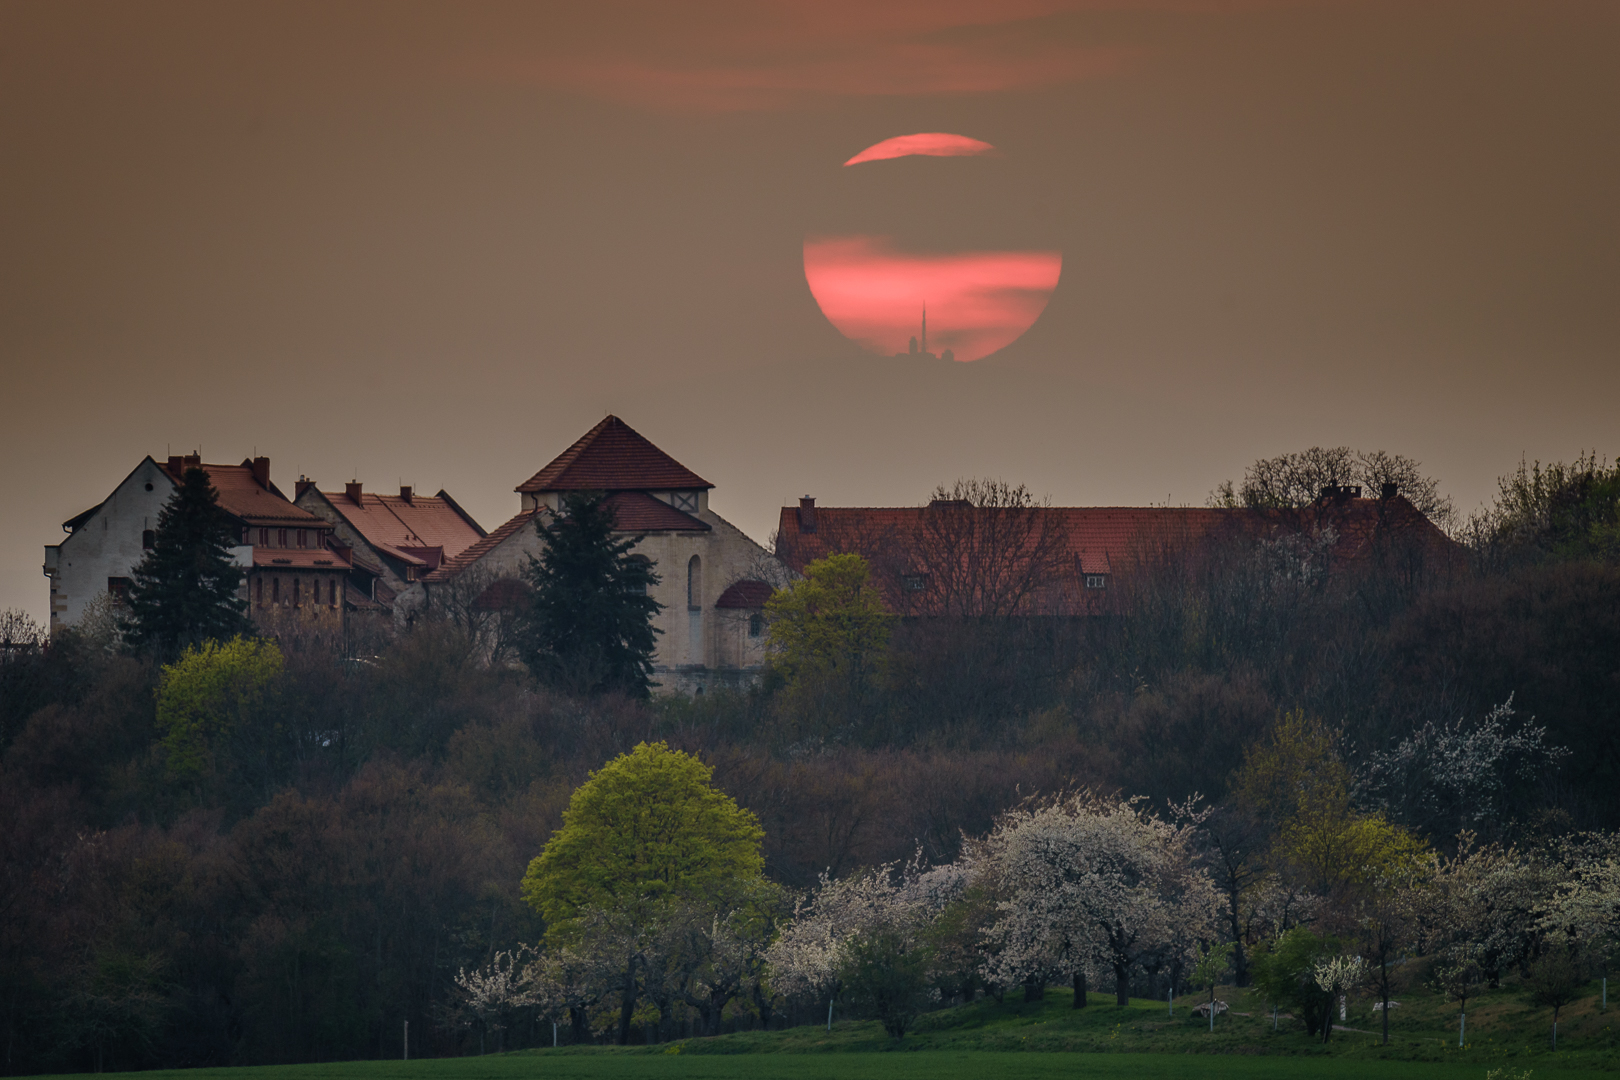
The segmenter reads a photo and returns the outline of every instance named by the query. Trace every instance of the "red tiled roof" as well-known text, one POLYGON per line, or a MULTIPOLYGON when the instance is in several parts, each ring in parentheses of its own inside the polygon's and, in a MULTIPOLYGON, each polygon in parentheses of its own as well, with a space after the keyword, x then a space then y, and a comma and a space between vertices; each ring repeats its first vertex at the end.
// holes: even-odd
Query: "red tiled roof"
POLYGON ((350 561, 332 550, 267 548, 255 547, 253 551, 253 564, 256 569, 331 569, 350 570, 350 561))
POLYGON ((421 579, 428 583, 448 581, 513 535, 520 529, 528 525, 540 510, 522 511, 489 534, 461 551, 455 558, 447 561, 431 573, 421 579))
POLYGON ((612 491, 631 490, 676 490, 709 489, 712 485, 682 465, 615 416, 609 415, 530 479, 515 489, 520 493, 590 490, 612 491))
POLYGON ((251 462, 246 460, 240 465, 205 464, 185 458, 177 467, 168 463, 158 464, 176 483, 182 482, 184 470, 198 466, 206 472, 217 493, 220 507, 247 524, 258 526, 283 526, 330 528, 328 523, 288 501, 273 485, 261 485, 255 476, 251 462))
MULTIPOLYGON (((1288 526, 1284 512, 1202 508, 1052 507, 1034 511, 1044 518, 1041 529, 1057 528, 1062 549, 1054 562, 1066 568, 1042 591, 1044 605, 1072 612, 1117 609, 1120 600, 1113 584, 1101 593, 1082 588, 1086 575, 1126 576, 1140 564, 1178 553, 1221 535, 1261 536, 1288 526)), ((926 508, 845 508, 806 506, 781 509, 777 552, 793 570, 801 572, 809 562, 833 552, 858 551, 873 560, 878 584, 891 606, 904 610, 927 609, 931 600, 920 592, 906 597, 902 578, 927 571, 922 557, 926 508)), ((1330 526, 1336 536, 1329 558, 1339 566, 1362 561, 1374 550, 1374 539, 1380 530, 1415 537, 1427 552, 1442 562, 1454 558, 1456 545, 1404 498, 1356 499, 1324 503, 1290 514, 1307 515, 1312 526, 1330 526)), ((977 509, 974 514, 996 514, 994 509, 977 509)))
POLYGON ((756 580, 742 580, 729 585, 722 593, 716 602, 716 608, 746 609, 763 607, 774 591, 773 587, 767 582, 756 580))
POLYGON ((438 560, 418 554, 408 555, 416 549, 442 549, 444 559, 451 559, 484 537, 483 531, 460 513, 452 501, 442 492, 437 496, 414 495, 408 500, 399 495, 380 495, 364 491, 358 504, 345 492, 322 492, 328 503, 371 544, 408 561, 413 557, 429 565, 438 566, 438 560))
POLYGON ((641 491, 620 491, 609 495, 603 502, 614 512, 615 526, 618 531, 633 532, 681 531, 708 531, 712 528, 703 521, 641 491))

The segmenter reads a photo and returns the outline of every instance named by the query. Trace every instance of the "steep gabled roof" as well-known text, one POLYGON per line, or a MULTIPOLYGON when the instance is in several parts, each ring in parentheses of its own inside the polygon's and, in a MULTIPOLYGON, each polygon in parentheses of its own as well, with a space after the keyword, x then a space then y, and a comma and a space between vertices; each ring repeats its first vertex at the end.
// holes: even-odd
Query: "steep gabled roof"
POLYGON ((252 460, 246 460, 240 465, 207 464, 190 458, 172 459, 170 464, 158 463, 160 468, 177 483, 182 483, 186 469, 197 467, 205 471, 217 493, 218 506, 246 524, 257 526, 291 526, 315 528, 328 528, 327 522, 287 500, 273 483, 262 484, 255 475, 252 460))
POLYGON ((431 583, 450 580, 511 537, 530 522, 541 510, 522 511, 477 542, 464 549, 454 558, 448 560, 421 580, 431 583))
POLYGON ((483 538, 484 532, 446 496, 390 495, 360 492, 358 501, 347 492, 320 492, 326 502, 371 544, 381 549, 443 548, 443 557, 450 560, 483 538))
POLYGON ((551 491, 691 490, 713 488, 711 484, 682 465, 615 416, 609 415, 545 467, 515 490, 527 494, 551 491))

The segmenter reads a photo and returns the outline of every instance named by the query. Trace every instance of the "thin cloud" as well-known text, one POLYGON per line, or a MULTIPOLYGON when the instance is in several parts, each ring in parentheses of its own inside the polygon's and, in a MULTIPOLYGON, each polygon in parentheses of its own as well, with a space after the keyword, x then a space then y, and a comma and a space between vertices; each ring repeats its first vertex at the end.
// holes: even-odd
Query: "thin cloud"
POLYGON ((960 135, 934 132, 891 137, 869 147, 844 162, 845 167, 868 162, 894 159, 909 156, 936 156, 940 157, 981 156, 994 154, 996 148, 990 143, 960 135))

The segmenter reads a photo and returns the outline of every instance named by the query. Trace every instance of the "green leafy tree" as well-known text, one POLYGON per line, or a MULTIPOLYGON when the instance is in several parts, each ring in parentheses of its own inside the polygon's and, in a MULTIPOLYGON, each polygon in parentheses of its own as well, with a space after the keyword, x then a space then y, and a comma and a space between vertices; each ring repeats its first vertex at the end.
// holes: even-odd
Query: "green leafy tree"
POLYGON ((870 564, 858 554, 834 554, 807 564, 803 578, 774 593, 765 604, 769 625, 767 651, 771 668, 783 679, 791 697, 819 699, 828 711, 853 719, 878 683, 885 669, 891 630, 895 619, 886 609, 872 578, 870 564))
POLYGON ((546 547, 538 558, 531 557, 527 576, 534 593, 524 631, 524 658, 536 677, 570 692, 596 694, 616 691, 637 697, 648 697, 657 632, 651 620, 663 608, 648 592, 660 579, 646 559, 629 554, 643 537, 615 539, 616 519, 602 492, 565 494, 560 511, 536 523, 546 547))
POLYGON ((1587 981, 1574 957, 1566 950, 1556 950, 1540 958, 1531 968, 1525 981, 1532 1006, 1552 1009, 1551 1049, 1557 1050, 1557 1027, 1561 1009, 1578 999, 1587 981))
POLYGON ((237 637, 225 642, 208 641, 186 650, 175 663, 162 667, 157 692, 157 721, 171 774, 183 780, 197 779, 210 769, 216 748, 252 720, 252 714, 262 706, 271 687, 284 669, 283 655, 275 643, 263 640, 237 637))
POLYGON ((1322 987, 1316 978, 1316 966, 1341 954, 1339 940, 1329 936, 1318 935, 1303 927, 1296 927, 1281 934, 1273 941, 1257 949, 1251 960, 1251 977, 1253 986, 1275 1005, 1287 1008, 1305 1024, 1308 1034, 1326 1039, 1331 1031, 1332 992, 1322 987))
POLYGON ((932 950, 926 945, 894 930, 859 936, 852 944, 839 973, 841 984, 855 1002, 870 1009, 891 1036, 900 1040, 931 1002, 928 980, 932 950))
POLYGON ((122 621, 123 636, 131 647, 171 658, 189 645, 212 639, 225 640, 249 631, 246 602, 236 597, 244 571, 233 562, 231 550, 239 541, 232 518, 218 506, 217 495, 204 469, 190 468, 160 513, 153 546, 133 572, 127 613, 122 621))
POLYGON ((763 833, 754 814, 712 785, 712 770, 698 759, 660 744, 641 744, 603 766, 572 794, 563 824, 529 866, 521 887, 522 896, 548 923, 548 937, 555 946, 615 950, 620 980, 620 1042, 626 1041, 636 1011, 638 974, 645 961, 645 945, 672 916, 693 904, 721 912, 735 910, 761 894, 763 833))

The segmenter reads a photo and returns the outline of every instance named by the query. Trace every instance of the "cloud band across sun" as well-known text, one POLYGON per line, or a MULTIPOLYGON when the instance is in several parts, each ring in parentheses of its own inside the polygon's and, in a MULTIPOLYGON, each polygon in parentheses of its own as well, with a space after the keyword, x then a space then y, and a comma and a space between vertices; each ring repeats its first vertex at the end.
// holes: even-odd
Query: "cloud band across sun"
POLYGON ((1062 259, 1060 251, 969 251, 946 254, 910 253, 897 250, 888 236, 808 236, 804 243, 804 269, 808 286, 826 318, 845 336, 872 351, 886 355, 907 352, 910 336, 917 334, 924 304, 928 311, 930 348, 937 353, 949 347, 958 361, 977 360, 1011 344, 1033 324, 1044 309, 1061 275, 1062 259))

